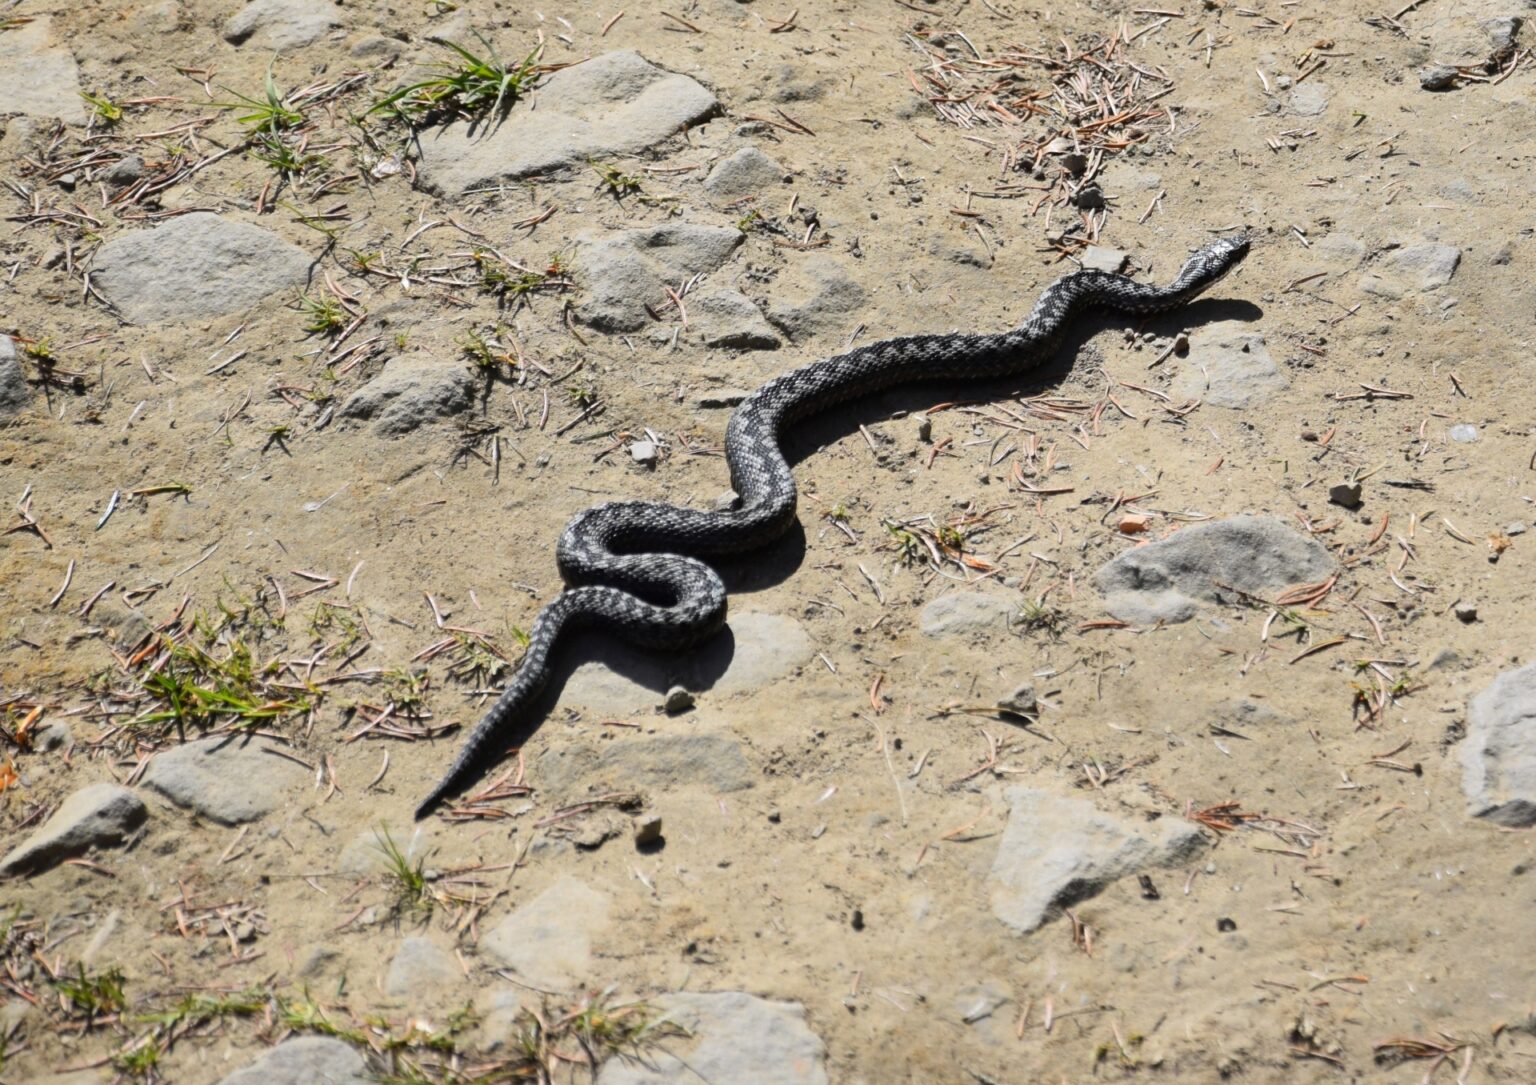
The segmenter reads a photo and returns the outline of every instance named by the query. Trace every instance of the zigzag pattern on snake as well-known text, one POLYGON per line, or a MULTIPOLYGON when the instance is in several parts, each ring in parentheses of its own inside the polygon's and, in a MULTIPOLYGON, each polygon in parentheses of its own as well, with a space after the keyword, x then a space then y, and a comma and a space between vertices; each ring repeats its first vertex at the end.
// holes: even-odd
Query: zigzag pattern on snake
POLYGON ((1195 251, 1169 286, 1146 285, 1120 275, 1088 270, 1068 274, 1047 287, 1021 326, 1005 333, 920 335, 882 340, 807 365, 765 383, 741 403, 728 423, 725 447, 732 485, 741 500, 732 511, 704 511, 645 501, 610 502, 590 508, 573 518, 558 540, 557 564, 568 587, 538 614, 519 668, 497 701, 474 728, 442 780, 415 813, 423 818, 445 797, 463 790, 506 750, 505 731, 523 715, 548 682, 551 650, 564 631, 581 624, 599 625, 649 648, 680 648, 698 642, 723 626, 727 594, 719 575, 699 557, 761 548, 786 532, 796 513, 797 489, 789 466, 779 448, 779 434, 792 423, 839 403, 906 382, 999 377, 1026 370, 1049 358, 1060 344, 1072 317, 1091 306, 1139 316, 1160 313, 1186 304, 1229 273, 1249 252, 1247 236, 1216 240, 1195 251))

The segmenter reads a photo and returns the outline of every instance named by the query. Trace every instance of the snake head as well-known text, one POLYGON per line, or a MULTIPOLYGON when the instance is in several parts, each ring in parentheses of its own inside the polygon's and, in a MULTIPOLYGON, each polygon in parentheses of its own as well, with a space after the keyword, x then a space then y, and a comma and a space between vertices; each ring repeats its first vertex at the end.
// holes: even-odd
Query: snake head
POLYGON ((1251 245, 1251 235, 1246 232, 1212 241, 1198 249, 1187 261, 1180 273, 1178 282, 1192 285, 1197 293, 1202 293, 1231 272, 1248 255, 1251 245))

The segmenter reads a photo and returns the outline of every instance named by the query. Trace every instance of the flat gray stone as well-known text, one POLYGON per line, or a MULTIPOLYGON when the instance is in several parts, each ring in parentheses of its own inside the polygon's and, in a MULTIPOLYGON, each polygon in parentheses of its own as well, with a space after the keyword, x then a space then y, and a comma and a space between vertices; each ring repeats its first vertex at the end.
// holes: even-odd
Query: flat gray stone
POLYGON ((515 911, 480 939, 480 947, 534 987, 561 991, 576 987, 587 981, 591 966, 593 941, 606 933, 610 926, 610 897, 574 879, 564 876, 538 896, 515 911))
POLYGON ((677 222, 605 235, 585 234, 578 237, 575 259, 585 296, 576 309, 577 318, 598 330, 608 332, 632 332, 652 322, 646 306, 658 312, 672 305, 666 288, 677 289, 681 282, 696 274, 714 271, 725 263, 746 236, 736 229, 677 222))
POLYGON ((1169 866, 1190 860, 1206 843, 1197 825, 1167 816, 1154 822, 1137 822, 1104 813, 1090 800, 1064 797, 1027 787, 1010 787, 1003 793, 1011 812, 988 879, 992 911, 999 919, 1021 933, 1033 931, 1066 907, 1099 894, 1109 883, 1152 866, 1169 866))
POLYGON ((453 987, 465 980, 464 974, 451 954, 426 938, 406 937, 401 943, 390 963, 384 982, 385 993, 394 998, 416 997, 453 987))
POLYGON ((748 297, 733 291, 718 291, 686 299, 691 324, 695 326, 707 346, 748 350, 761 349, 776 349, 781 343, 780 337, 755 304, 748 297))
POLYGON ((277 291, 299 288, 306 280, 312 260, 308 254, 258 226, 232 222, 210 212, 195 212, 173 218, 159 227, 125 233, 104 244, 95 256, 93 280, 106 298, 130 323, 189 322, 241 311, 277 291))
POLYGON ((144 774, 142 782, 176 803, 223 825, 236 825, 257 820, 286 803, 292 789, 306 782, 307 774, 301 766, 266 752, 251 738, 216 737, 189 742, 155 754, 144 774))
POLYGON ((779 280, 777 287, 782 293, 769 305, 767 317, 793 340, 799 340, 850 328, 856 323, 857 313, 867 299, 866 291, 848 273, 841 263, 832 257, 817 254, 810 257, 797 269, 779 280))
POLYGON ((970 590, 949 593, 930 601, 922 610, 919 622, 921 631, 928 636, 962 636, 980 633, 1005 631, 1020 609, 1016 602, 999 594, 970 590))
POLYGON ((31 391, 17 355, 13 339, 0 332, 0 421, 5 421, 23 412, 31 402, 31 391))
POLYGON ((747 146, 739 149, 716 164, 704 182, 704 188, 712 195, 724 201, 738 199, 782 186, 788 172, 781 164, 755 147, 747 146))
POLYGON ((1082 254, 1081 259, 1082 267, 1087 270, 1096 270, 1108 273, 1121 273, 1130 255, 1124 251, 1096 245, 1089 245, 1082 254))
POLYGON ((1291 93, 1289 103, 1291 112, 1297 116, 1312 117, 1318 116, 1325 112, 1330 100, 1330 89, 1326 84, 1316 81, 1311 81, 1296 86, 1291 93))
POLYGON ((330 1037, 305 1036, 290 1039, 266 1052, 251 1064, 223 1078, 218 1085, 372 1085, 375 1079, 368 1071, 362 1056, 347 1043, 330 1037))
POLYGON ((641 710, 655 705, 672 685, 680 685, 694 691, 709 689, 725 695, 756 690, 790 674, 811 658, 815 647, 803 625, 792 617, 748 611, 728 617, 729 636, 716 637, 686 653, 670 656, 648 653, 619 642, 604 652, 604 661, 589 661, 576 668, 565 685, 564 698, 597 711, 620 713, 641 710))
POLYGON ((86 122, 85 102, 82 98, 78 65, 69 49, 54 47, 50 16, 38 15, 30 22, 0 33, 0 87, 5 87, 0 99, 0 114, 24 114, 29 116, 55 118, 69 124, 82 125, 86 122))
POLYGON ((1209 404, 1234 409, 1247 408, 1268 398, 1290 385, 1268 352, 1264 336, 1240 322, 1226 321, 1203 325, 1189 335, 1189 351, 1174 382, 1175 394, 1187 398, 1198 398, 1209 404))
POLYGON ((1500 674, 1489 686, 1469 701, 1467 734, 1460 751, 1463 774, 1462 786, 1472 815, 1505 826, 1523 828, 1536 825, 1536 663, 1500 674))
POLYGON ((1424 242, 1403 247, 1391 252, 1365 273, 1360 282, 1361 290, 1388 299, 1398 299, 1411 294, 1432 291, 1448 284, 1454 275, 1460 260, 1460 250, 1450 245, 1431 242, 1424 242))
POLYGON ((1199 602, 1222 602, 1228 597, 1223 585, 1253 594, 1290 585, 1321 580, 1337 567, 1326 548, 1271 516, 1242 515, 1184 528, 1168 538, 1131 549, 1103 566, 1095 575, 1095 582, 1106 598, 1107 609, 1117 617, 1133 623, 1178 622, 1191 618, 1199 602))
POLYGON ((421 180, 432 190, 452 195, 483 184, 582 164, 595 157, 637 153, 712 115, 719 106, 713 94, 695 80, 651 65, 637 53, 627 50, 603 54, 552 74, 533 94, 534 101, 516 103, 503 120, 490 119, 475 125, 455 123, 422 140, 421 180))
POLYGON ((663 1050, 648 1052, 643 1060, 618 1055, 609 1059, 597 1074, 597 1085, 680 1085, 705 1082, 735 1085, 827 1085, 825 1043, 807 1026, 804 1007, 798 1003, 770 1001, 742 992, 681 992, 660 996, 651 1003, 690 1035, 667 1040, 663 1050))
POLYGON ((428 423, 460 414, 471 406, 476 387, 473 375, 459 361, 445 362, 424 354, 413 354, 390 359, 380 374, 349 396, 340 409, 341 418, 372 422, 375 434, 388 438, 404 435, 428 423))
POLYGON ((253 0, 225 22, 220 35, 228 42, 235 45, 250 44, 264 49, 283 50, 301 47, 317 40, 342 23, 342 10, 325 0, 253 0))
POLYGON ((1327 235, 1314 243, 1311 250, 1313 254, 1332 262, 1354 267, 1363 259, 1366 253, 1365 243, 1350 235, 1339 231, 1327 235))
POLYGON ((147 810, 142 800, 130 790, 114 783, 98 783, 78 790, 65 799, 46 822, 0 861, 0 879, 39 873, 66 859, 80 855, 93 847, 120 844, 147 819, 147 810))

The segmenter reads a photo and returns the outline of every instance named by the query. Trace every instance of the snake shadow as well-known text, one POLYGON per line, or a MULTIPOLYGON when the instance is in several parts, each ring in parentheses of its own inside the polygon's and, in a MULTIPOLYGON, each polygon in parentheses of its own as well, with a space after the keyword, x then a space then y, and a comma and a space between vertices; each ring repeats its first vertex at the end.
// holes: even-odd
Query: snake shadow
MULTIPOLYGON (((1108 314, 1091 314, 1079 319, 1055 354, 1047 362, 1012 376, 988 380, 914 382, 815 414, 780 440, 792 468, 866 425, 926 409, 938 400, 996 401, 1031 394, 1059 385, 1071 374, 1086 343, 1100 332, 1133 326, 1108 314)), ((584 630, 578 635, 560 638, 552 655, 550 684, 505 740, 508 751, 525 744, 555 712, 581 666, 596 661, 620 678, 660 695, 676 684, 698 693, 711 689, 727 671, 741 648, 728 622, 723 630, 692 648, 674 651, 647 650, 600 630, 584 630)), ((785 582, 803 563, 809 546, 802 515, 780 539, 751 554, 712 560, 732 596, 751 594, 785 582)), ((1165 336, 1196 325, 1222 320, 1254 322, 1263 314, 1257 306, 1242 300, 1202 299, 1173 314, 1149 319, 1138 327, 1165 336)), ((611 678, 583 676, 579 681, 594 680, 600 690, 611 678)), ((795 359, 794 366, 813 359, 795 359)))

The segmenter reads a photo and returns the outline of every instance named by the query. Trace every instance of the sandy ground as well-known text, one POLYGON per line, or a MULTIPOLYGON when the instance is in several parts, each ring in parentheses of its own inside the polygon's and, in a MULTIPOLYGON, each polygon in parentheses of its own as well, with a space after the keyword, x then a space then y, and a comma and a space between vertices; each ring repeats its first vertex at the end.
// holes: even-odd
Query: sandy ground
MULTIPOLYGON (((22 840, 66 794, 97 781, 132 782, 176 731, 127 723, 154 705, 138 688, 149 629, 200 614, 236 640, 314 704, 256 724, 304 765, 281 807, 245 828, 219 826, 140 788, 151 818, 131 845, 0 886, 0 916, 19 905, 0 983, 17 1010, 0 1081, 133 1079, 123 1052, 154 1030, 144 1017, 196 989, 311 997, 330 1020, 392 1036, 519 986, 497 976, 480 936, 565 876, 605 894, 611 915, 574 987, 634 1000, 680 989, 738 991, 803 1004, 833 1082, 1536 1081, 1532 835, 1468 817, 1455 753, 1469 697, 1528 654, 1532 538, 1504 531, 1531 516, 1533 72, 1521 49, 1497 58, 1480 22, 1519 11, 1434 0, 1394 15, 1362 4, 1024 5, 1013 3, 711 3, 617 8, 346 4, 334 32, 276 58, 280 91, 364 76, 305 111, 333 170, 286 182, 249 153, 233 153, 150 198, 104 207, 105 183, 57 176, 94 148, 163 156, 176 136, 137 139, 199 117, 193 159, 240 144, 222 86, 258 96, 273 50, 220 39, 231 4, 61 5, 51 26, 90 90, 130 104, 114 128, 1 119, 3 330, 53 355, 22 354, 33 403, 0 432, 9 532, 0 546, 0 760, 20 773, 0 798, 4 840, 22 840), (801 527, 784 545, 726 569, 734 612, 791 618, 811 647, 790 669, 665 716, 659 690, 560 699, 508 769, 523 783, 460 820, 409 818, 504 674, 468 673, 475 647, 419 657, 461 624, 506 653, 559 585, 551 548, 562 523, 595 500, 636 494, 703 506, 728 486, 719 449, 729 411, 698 403, 711 390, 748 387, 855 340, 1009 326, 1091 240, 1127 252, 1140 276, 1166 281, 1194 246, 1238 225, 1255 232, 1254 253, 1206 302, 1142 325, 1089 318, 1047 371, 985 387, 906 389, 832 413, 795 435, 801 527), (583 167, 469 196, 430 196, 401 172, 372 177, 346 118, 440 55, 428 34, 473 43, 473 29, 520 57, 543 38, 547 65, 627 47, 714 90, 724 114, 639 156, 610 156, 641 188, 619 196, 583 167), (359 271, 350 250, 462 259, 476 244, 452 228, 412 231, 450 218, 536 270, 582 235, 683 219, 728 227, 754 209, 763 220, 715 279, 769 304, 812 257, 833 256, 866 294, 838 327, 767 352, 707 348, 671 307, 627 339, 580 326, 584 268, 521 299, 359 271), (364 319, 337 348, 285 290, 242 312, 200 322, 129 326, 84 289, 92 249, 163 210, 212 209, 302 246, 364 319), (1140 822, 1227 807, 1271 820, 1219 830, 1196 859, 1119 881, 1025 936, 993 916, 987 882, 1007 815, 1004 788, 1046 786, 1140 822), (1118 627, 1090 582, 1105 560, 1194 520, 1250 512, 1279 516, 1346 559, 1332 591, 1309 605, 1212 608, 1182 626, 1118 627), (1106 70, 1160 72, 1146 116, 1070 169, 1059 147, 1032 173, 1039 124, 928 99, 987 85, 964 62, 1004 54, 1066 61, 1118 35, 1106 70), (484 381, 469 412, 394 439, 323 416, 405 349, 466 368, 465 335, 502 326, 526 363, 484 381), (1286 382, 1246 408, 1195 405, 1173 385, 1188 363, 1162 346, 1217 320, 1260 334, 1286 382), (674 734, 723 736, 744 753, 751 787, 724 793, 676 771, 645 784, 559 766, 674 734), (919 631, 920 607, 982 574, 1035 618, 1014 630, 932 638, 919 631), (779 192, 724 210, 699 185, 717 159, 753 144, 793 174, 779 192), (887 522, 969 513, 971 566, 904 561, 887 522), (406 907, 366 854, 383 826, 438 874, 430 910, 406 907), (89 950, 90 974, 121 968, 127 1007, 85 1022, 47 980, 89 950), (458 981, 391 996, 385 970, 407 935, 457 953, 458 981), (1370 292, 1399 248, 1429 242, 1458 250, 1452 279, 1370 292), (1028 728, 981 707, 1032 680, 1044 705, 1028 728), (1452 90, 1421 90, 1419 72, 1435 60, 1469 65, 1452 90), (1064 202, 1086 167, 1109 200, 1103 211, 1064 202), (654 469, 637 465, 626 446, 649 430, 667 446, 654 469), (661 816, 665 847, 638 851, 630 822, 661 816), (1012 414, 931 410, 926 441, 917 414, 954 401, 1002 403, 1012 414), (400 39, 401 61, 350 50, 380 32, 400 39), (5 739, 53 723, 69 729, 64 747, 5 739), (1329 487, 1360 479, 1361 507, 1331 505, 1329 487), (1239 728, 1225 706, 1241 700, 1273 713, 1239 728)), ((286 1034, 275 1003, 190 1029, 140 1079, 212 1083, 286 1034)), ((1052 67, 1017 59, 1019 87, 1050 89, 1052 67)), ((405 1047, 430 1081, 455 1080, 432 1053, 405 1047)), ((576 661, 604 659, 613 647, 589 640, 576 661)), ((468 1063, 487 1033, 458 1035, 468 1063)), ((51 14, 28 2, 0 16, 51 14)))

